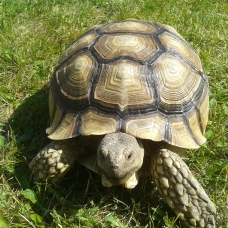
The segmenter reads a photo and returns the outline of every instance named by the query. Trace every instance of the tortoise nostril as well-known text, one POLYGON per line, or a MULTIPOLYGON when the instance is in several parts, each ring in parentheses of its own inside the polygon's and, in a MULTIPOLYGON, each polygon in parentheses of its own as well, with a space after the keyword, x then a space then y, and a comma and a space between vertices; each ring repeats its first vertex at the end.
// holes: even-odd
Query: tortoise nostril
POLYGON ((111 168, 114 169, 118 169, 118 166, 116 165, 111 165, 111 168))
POLYGON ((132 155, 130 153, 127 158, 130 159, 131 159, 132 155))

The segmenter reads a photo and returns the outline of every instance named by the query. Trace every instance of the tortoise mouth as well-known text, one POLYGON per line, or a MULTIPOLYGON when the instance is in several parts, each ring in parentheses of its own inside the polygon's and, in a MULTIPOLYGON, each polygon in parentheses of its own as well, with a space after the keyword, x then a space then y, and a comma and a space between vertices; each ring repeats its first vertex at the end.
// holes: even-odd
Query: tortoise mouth
POLYGON ((108 176, 107 172, 105 172, 102 168, 101 171, 102 175, 104 175, 107 180, 113 185, 121 185, 125 184, 126 180, 127 182, 128 180, 134 173, 138 171, 138 168, 134 168, 136 169, 133 169, 124 175, 123 176, 119 175, 116 175, 110 176, 110 173, 108 176))

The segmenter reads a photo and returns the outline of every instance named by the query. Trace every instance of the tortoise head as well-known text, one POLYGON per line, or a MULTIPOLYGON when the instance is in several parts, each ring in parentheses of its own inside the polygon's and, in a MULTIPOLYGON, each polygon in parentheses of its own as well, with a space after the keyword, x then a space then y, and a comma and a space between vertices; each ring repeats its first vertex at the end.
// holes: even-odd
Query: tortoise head
POLYGON ((114 185, 123 185, 127 188, 133 188, 137 185, 138 181, 138 176, 137 172, 140 168, 142 166, 144 154, 144 149, 141 141, 130 135, 125 133, 118 132, 118 133, 107 134, 102 140, 98 148, 97 153, 98 165, 102 174, 102 184, 107 187, 110 187, 114 185))

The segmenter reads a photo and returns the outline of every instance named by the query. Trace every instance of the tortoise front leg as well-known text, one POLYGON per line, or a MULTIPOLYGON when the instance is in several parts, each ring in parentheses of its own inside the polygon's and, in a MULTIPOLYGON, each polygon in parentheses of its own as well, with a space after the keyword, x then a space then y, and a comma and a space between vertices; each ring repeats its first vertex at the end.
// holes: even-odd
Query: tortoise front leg
POLYGON ((156 157, 152 157, 152 167, 151 172, 154 180, 161 194, 164 198, 167 203, 176 214, 180 220, 182 220, 186 227, 205 227, 210 228, 215 227, 215 223, 213 214, 215 214, 216 210, 215 206, 197 180, 196 180, 186 164, 184 162, 177 154, 170 151, 166 149, 161 149, 156 157))
POLYGON ((35 180, 40 182, 51 181, 57 182, 58 181, 64 176, 73 165, 76 159, 76 153, 73 149, 73 145, 69 145, 69 140, 64 140, 60 141, 54 141, 49 144, 45 147, 39 152, 37 154, 33 159, 29 165, 29 168, 32 170, 34 177, 35 180))

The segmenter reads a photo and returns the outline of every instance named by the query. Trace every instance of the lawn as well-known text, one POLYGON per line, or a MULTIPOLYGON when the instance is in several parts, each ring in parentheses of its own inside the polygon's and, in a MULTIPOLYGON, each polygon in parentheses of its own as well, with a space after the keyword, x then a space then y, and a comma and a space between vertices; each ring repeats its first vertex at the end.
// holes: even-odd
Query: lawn
POLYGON ((206 133, 207 141, 198 151, 187 151, 185 161, 209 195, 217 207, 216 223, 218 228, 228 228, 228 85, 228 7, 227 0, 172 0, 168 1, 154 0, 79 0, 75 1, 45 0, 0 0, 0 152, 0 227, 4 228, 11 227, 59 227, 63 228, 76 227, 157 227, 181 227, 179 221, 160 196, 149 178, 142 179, 136 188, 130 191, 117 186, 112 188, 103 187, 99 176, 78 165, 69 172, 62 182, 55 184, 42 184, 34 183, 28 165, 35 154, 49 142, 44 130, 49 126, 48 105, 48 92, 49 80, 56 65, 61 52, 75 39, 95 24, 100 24, 132 18, 172 25, 198 52, 209 78, 210 88, 210 106, 209 121, 206 133))

